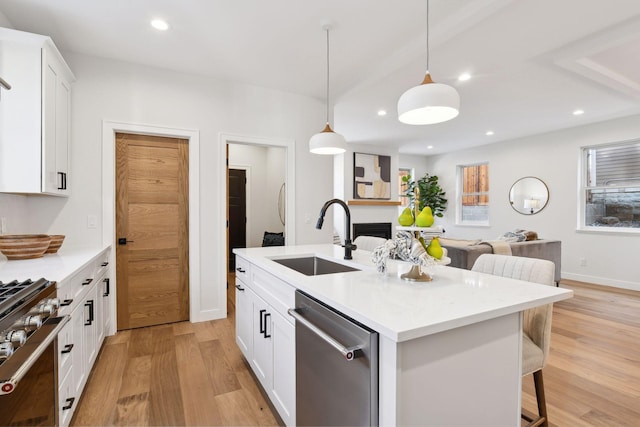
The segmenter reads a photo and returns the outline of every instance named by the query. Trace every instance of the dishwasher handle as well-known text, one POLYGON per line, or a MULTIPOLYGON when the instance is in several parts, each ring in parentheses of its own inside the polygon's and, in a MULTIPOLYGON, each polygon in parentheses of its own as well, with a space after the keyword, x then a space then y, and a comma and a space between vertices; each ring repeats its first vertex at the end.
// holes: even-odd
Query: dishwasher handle
POLYGON ((362 346, 346 347, 312 323, 303 317, 293 308, 289 308, 287 311, 289 315, 313 332, 323 340, 329 344, 342 354, 348 361, 350 361, 362 356, 362 346))

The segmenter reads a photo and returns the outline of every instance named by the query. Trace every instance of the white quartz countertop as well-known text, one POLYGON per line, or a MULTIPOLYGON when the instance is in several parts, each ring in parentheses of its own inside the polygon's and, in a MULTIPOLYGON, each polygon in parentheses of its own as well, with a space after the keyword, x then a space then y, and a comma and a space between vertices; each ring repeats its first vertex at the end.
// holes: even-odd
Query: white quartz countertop
POLYGON ((65 279, 84 266, 109 246, 98 248, 65 248, 64 246, 55 254, 47 254, 40 258, 25 260, 7 260, 4 256, 0 255, 0 281, 6 282, 14 280, 22 281, 28 279, 36 280, 40 278, 59 282, 65 279))
POLYGON ((572 297, 573 292, 566 289, 511 279, 445 266, 436 266, 433 271, 434 280, 430 282, 411 282, 400 279, 400 275, 409 271, 410 264, 400 261, 388 260, 388 273, 382 274, 377 272, 371 260, 371 252, 355 250, 351 261, 343 260, 344 249, 336 245, 322 245, 290 246, 236 249, 235 253, 293 286, 307 293, 397 342, 405 341, 498 317, 572 297), (313 276, 306 276, 273 261, 276 258, 300 257, 306 255, 317 256, 363 269, 360 271, 313 276))

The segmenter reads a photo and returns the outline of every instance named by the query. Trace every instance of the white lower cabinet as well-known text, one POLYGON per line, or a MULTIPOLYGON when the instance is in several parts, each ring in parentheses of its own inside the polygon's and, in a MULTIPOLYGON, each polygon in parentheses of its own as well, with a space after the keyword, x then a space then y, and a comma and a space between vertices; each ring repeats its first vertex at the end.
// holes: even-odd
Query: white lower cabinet
POLYGON ((63 379, 59 382, 58 393, 58 408, 59 420, 58 422, 60 426, 69 426, 76 405, 78 400, 76 392, 74 388, 73 372, 69 371, 63 379))
POLYGON ((273 364, 272 385, 273 403, 280 413, 284 421, 289 425, 295 425, 296 384, 295 377, 296 368, 295 349, 295 329, 294 325, 285 320, 279 313, 275 313, 272 320, 273 336, 273 364))
POLYGON ((58 315, 70 315, 70 320, 58 335, 58 417, 60 426, 65 427, 69 425, 98 354, 105 336, 109 331, 112 299, 108 287, 107 267, 106 260, 110 254, 108 250, 59 285, 58 296, 62 302, 58 315))
POLYGON ((235 293, 236 313, 236 342, 246 359, 251 360, 253 349, 253 331, 252 326, 253 324, 251 315, 245 315, 252 312, 252 299, 250 294, 252 292, 245 283, 236 276, 236 289, 235 293))
MULTIPOLYGON (((236 277, 236 342, 249 362, 256 376, 267 393, 272 403, 287 426, 295 425, 295 328, 293 322, 287 319, 286 307, 291 306, 295 290, 294 288, 264 271, 250 265, 250 280, 245 276, 240 280, 236 277), (283 296, 282 300, 274 295, 283 296)), ((236 257, 237 263, 243 259, 236 257)))
POLYGON ((253 352, 251 360, 251 364, 256 375, 266 389, 270 389, 273 381, 273 328, 271 322, 272 315, 270 306, 254 293, 249 291, 253 300, 252 316, 253 320, 253 352))

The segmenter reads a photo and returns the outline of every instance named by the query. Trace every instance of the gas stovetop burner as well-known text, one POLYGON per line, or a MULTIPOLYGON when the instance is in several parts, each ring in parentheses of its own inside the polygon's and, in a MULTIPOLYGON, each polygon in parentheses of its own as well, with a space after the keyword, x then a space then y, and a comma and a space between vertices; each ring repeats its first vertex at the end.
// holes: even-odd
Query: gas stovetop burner
POLYGON ((35 282, 29 279, 21 282, 16 280, 6 283, 0 282, 0 321, 15 309, 44 289, 51 285, 51 282, 44 279, 40 279, 35 282))
MULTIPOLYGON (((4 368, 7 362, 18 354, 23 354, 22 348, 26 346, 32 336, 49 321, 53 321, 59 305, 59 301, 55 296, 55 283, 44 279, 33 281, 29 279, 21 282, 17 280, 5 283, 0 282, 0 368, 4 368)), ((0 378, 1 382, 7 378, 0 378)))

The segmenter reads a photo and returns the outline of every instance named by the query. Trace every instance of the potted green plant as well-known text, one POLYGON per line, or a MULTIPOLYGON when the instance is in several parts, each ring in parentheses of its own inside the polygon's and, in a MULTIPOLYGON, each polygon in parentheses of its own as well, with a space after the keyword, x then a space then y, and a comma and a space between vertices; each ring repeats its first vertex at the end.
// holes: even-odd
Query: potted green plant
POLYGON ((442 217, 446 209, 447 201, 445 197, 446 193, 439 185, 437 176, 427 173, 416 182, 412 179, 411 175, 402 176, 402 180, 406 185, 406 190, 402 197, 408 197, 410 209, 420 212, 426 206, 430 207, 434 216, 442 217), (416 207, 416 195, 418 200, 416 207))

